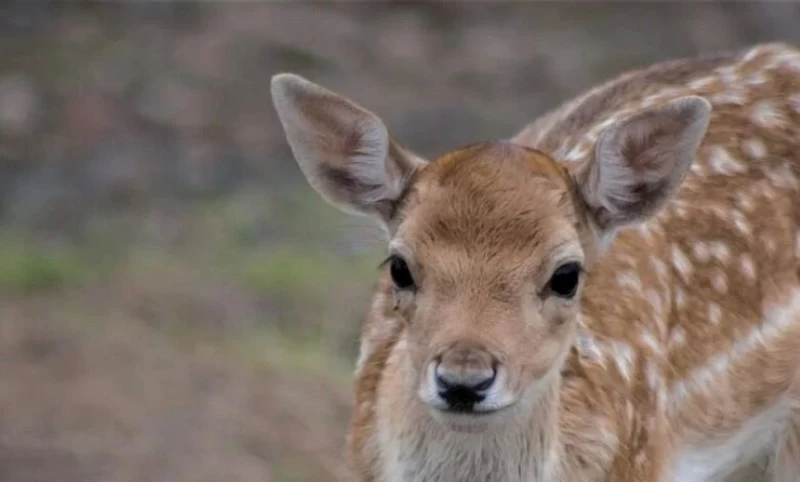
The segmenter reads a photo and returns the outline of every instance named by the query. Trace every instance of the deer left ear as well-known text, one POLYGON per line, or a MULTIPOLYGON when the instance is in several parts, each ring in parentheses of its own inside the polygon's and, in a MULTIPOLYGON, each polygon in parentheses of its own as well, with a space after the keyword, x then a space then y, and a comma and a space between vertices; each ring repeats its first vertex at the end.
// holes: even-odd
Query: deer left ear
POLYGON ((709 123, 711 104, 700 96, 686 96, 638 113, 626 120, 603 131, 595 147, 594 158, 576 174, 579 190, 603 235, 611 234, 622 226, 644 221, 657 213, 676 194, 696 155, 709 123))
POLYGON ((274 104, 290 147, 300 168, 310 185, 328 202, 346 212, 374 216, 385 224, 389 222, 397 201, 409 184, 414 173, 425 165, 425 161, 407 151, 394 141, 383 122, 374 114, 350 100, 302 77, 293 74, 283 73, 274 76, 271 82, 271 91, 274 104))

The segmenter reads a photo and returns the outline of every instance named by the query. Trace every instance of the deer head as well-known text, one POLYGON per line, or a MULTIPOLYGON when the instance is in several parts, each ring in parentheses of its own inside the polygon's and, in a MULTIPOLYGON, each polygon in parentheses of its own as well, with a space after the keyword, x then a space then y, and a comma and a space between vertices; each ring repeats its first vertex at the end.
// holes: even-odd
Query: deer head
POLYGON ((709 121, 710 105, 705 99, 691 95, 636 113, 602 132, 589 159, 567 165, 538 150, 508 142, 490 142, 463 147, 428 163, 397 144, 379 117, 345 98, 293 74, 278 74, 272 80, 272 97, 292 151, 309 184, 327 201, 345 211, 373 217, 388 233, 389 256, 383 266, 390 278, 395 313, 405 321, 406 362, 414 375, 408 386, 416 398, 426 404, 434 418, 453 430, 479 431, 522 416, 559 371, 573 341, 580 314, 580 295, 592 260, 620 228, 654 217, 676 192, 695 155, 709 121))

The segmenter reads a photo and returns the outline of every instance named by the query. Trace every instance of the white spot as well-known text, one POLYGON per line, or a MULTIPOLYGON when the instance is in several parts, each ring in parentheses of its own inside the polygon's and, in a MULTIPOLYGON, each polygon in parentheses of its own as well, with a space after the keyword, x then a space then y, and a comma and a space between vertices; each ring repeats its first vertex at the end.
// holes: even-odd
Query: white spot
POLYGON ((777 66, 796 72, 800 73, 800 55, 796 52, 782 52, 777 54, 775 58, 777 66))
POLYGON ((683 309, 686 305, 686 299, 684 291, 680 288, 675 288, 674 294, 675 304, 678 309, 683 309))
POLYGON ((800 113, 800 93, 797 93, 792 95, 789 99, 789 103, 795 112, 800 113))
POLYGON ((799 259, 800 257, 800 231, 796 231, 795 242, 795 254, 799 259))
POLYGON ((788 163, 784 163, 773 170, 767 172, 766 174, 773 186, 783 188, 797 189, 798 185, 796 177, 788 163))
POLYGON ((649 348, 651 352, 657 354, 663 352, 660 344, 653 334, 648 331, 646 331, 640 334, 640 339, 645 346, 649 348))
POLYGON ((713 302, 709 302, 708 307, 708 318, 711 323, 715 325, 720 324, 722 317, 722 312, 721 308, 717 303, 713 302))
MULTIPOLYGON (((657 275, 662 282, 667 280, 668 274, 668 269, 666 264, 660 258, 651 257, 650 260, 652 266, 657 275)), ((800 237, 800 232, 798 234, 800 237)))
POLYGON ((694 241, 692 248, 693 255, 695 259, 701 262, 706 262, 710 259, 710 255, 708 245, 702 241, 694 241))
POLYGON ((750 86, 760 86, 767 83, 768 79, 764 75, 762 72, 759 72, 754 74, 745 81, 746 84, 750 86))
POLYGON ((637 227, 638 231, 648 242, 652 240, 652 234, 647 224, 646 223, 642 223, 637 227))
POLYGON ((753 210, 755 206, 752 199, 749 194, 744 193, 736 198, 735 203, 744 210, 749 212, 753 210))
POLYGON ((754 106, 750 115, 752 122, 762 127, 770 129, 777 128, 784 126, 787 122, 786 118, 772 102, 766 101, 761 101, 754 106))
POLYGON ((661 102, 663 100, 664 96, 660 94, 655 94, 657 95, 651 95, 645 98, 641 103, 641 107, 645 108, 650 107, 656 104, 661 102))
POLYGON ((685 88, 677 87, 669 87, 662 89, 659 93, 665 100, 668 99, 684 95, 688 93, 685 88))
POLYGON ((619 287, 624 288, 628 288, 634 291, 641 291, 641 281, 637 274, 633 271, 629 271, 619 274, 617 277, 617 283, 619 287))
POLYGON ((734 223, 737 229, 744 235, 749 236, 752 234, 752 229, 745 215, 741 211, 734 209, 732 212, 734 223))
POLYGON ((701 163, 696 161, 694 162, 693 162, 690 168, 690 171, 694 174, 700 177, 702 177, 706 175, 705 169, 701 163))
POLYGON ((708 207, 716 216, 723 220, 727 220, 729 216, 730 212, 728 208, 718 205, 712 205, 708 207))
POLYGON ((571 162, 580 160, 587 156, 590 151, 584 143, 580 143, 574 147, 564 156, 564 160, 571 162))
POLYGON ((661 379, 661 374, 659 368, 652 360, 648 360, 646 364, 645 375, 648 386, 651 391, 655 392, 659 390, 661 379))
POLYGON ((712 76, 704 77, 690 81, 687 85, 690 89, 697 90, 701 90, 706 89, 712 86, 716 81, 717 83, 717 78, 712 76))
POLYGON ((765 157, 767 152, 766 147, 763 142, 759 139, 755 138, 751 138, 742 142, 742 148, 743 152, 752 158, 757 159, 761 159, 765 157))
POLYGON ((675 244, 672 247, 672 263, 686 281, 691 275, 693 270, 693 266, 691 262, 682 251, 679 246, 675 244))
MULTIPOLYGON (((636 260, 634 257, 624 253, 618 253, 617 258, 620 263, 632 268, 636 266, 636 260)), ((638 280, 638 275, 634 272, 633 274, 638 280)))
POLYGON ((655 290, 649 289, 651 290, 647 290, 647 299, 653 310, 654 314, 657 318, 660 318, 662 314, 662 301, 660 295, 655 290))
POLYGON ((766 49, 766 45, 759 45, 758 47, 754 47, 748 51, 746 55, 742 59, 742 63, 746 63, 751 62, 757 57, 763 53, 766 49))
POLYGON ((770 238, 768 238, 764 240, 764 245, 768 253, 773 254, 775 254, 777 248, 775 240, 770 238))
POLYGON ((614 357, 614 361, 618 369, 626 381, 631 381, 632 372, 635 362, 636 355, 633 349, 628 345, 622 342, 616 341, 612 341, 612 350, 614 357))
POLYGON ((739 173, 745 172, 746 166, 736 160, 722 147, 714 145, 709 156, 709 166, 714 172, 725 175, 733 175, 739 173))
POLYGON ((718 260, 723 263, 727 262, 730 256, 730 252, 728 247, 723 243, 719 241, 714 241, 709 244, 709 250, 712 256, 718 260))
POLYGON ((756 277, 756 270, 755 265, 753 259, 746 253, 741 255, 740 261, 741 265, 740 266, 742 274, 744 274, 746 278, 750 279, 751 281, 755 281, 756 277))
POLYGON ((557 148, 553 151, 553 155, 557 158, 565 160, 567 153, 571 148, 568 142, 561 142, 557 148))
POLYGON ((718 68, 717 71, 721 79, 725 83, 732 83, 737 82, 740 76, 736 65, 730 65, 718 68))
POLYGON ((619 119, 615 116, 611 116, 593 127, 593 131, 601 132, 619 122, 619 119))
POLYGON ((747 99, 744 93, 740 91, 730 90, 726 90, 713 95, 709 97, 710 101, 715 104, 723 104, 744 105, 747 99))
POLYGON ((727 277, 724 272, 718 270, 712 278, 712 285, 716 291, 722 294, 727 293, 728 289, 727 277))
POLYGON ((668 392, 667 388, 663 382, 658 390, 657 403, 659 408, 658 412, 660 413, 663 412, 668 402, 668 392))
POLYGON ((681 346, 685 344, 686 338, 686 331, 682 326, 678 325, 673 329, 668 342, 668 346, 671 348, 677 346, 681 346))
POLYGON ((604 364, 604 359, 603 352, 593 336, 589 333, 585 332, 580 332, 577 337, 576 346, 580 355, 588 359, 601 364, 604 364))

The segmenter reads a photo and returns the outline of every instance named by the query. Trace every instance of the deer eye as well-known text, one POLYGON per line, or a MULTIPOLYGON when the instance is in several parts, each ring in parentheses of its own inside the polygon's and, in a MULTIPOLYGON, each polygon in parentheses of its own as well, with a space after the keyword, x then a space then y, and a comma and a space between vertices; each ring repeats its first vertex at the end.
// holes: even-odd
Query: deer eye
POLYGON ((405 260, 400 257, 395 255, 389 260, 390 270, 390 274, 393 282, 396 287, 404 290, 413 288, 415 284, 413 277, 405 260))
POLYGON ((569 262, 558 267, 553 274, 549 282, 550 291, 557 296, 564 298, 572 298, 576 293, 579 281, 581 270, 581 265, 576 262, 569 262))

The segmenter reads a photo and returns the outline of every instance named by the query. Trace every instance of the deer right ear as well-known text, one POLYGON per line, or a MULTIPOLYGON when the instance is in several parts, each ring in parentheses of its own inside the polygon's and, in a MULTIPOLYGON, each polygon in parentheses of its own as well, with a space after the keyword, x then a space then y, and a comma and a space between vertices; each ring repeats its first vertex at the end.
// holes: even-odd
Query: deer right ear
POLYGON ((595 147, 594 160, 583 166, 577 176, 578 186, 584 199, 603 235, 606 239, 622 226, 643 221, 657 214, 677 192, 696 155, 709 123, 711 106, 704 98, 696 96, 686 96, 668 102, 660 106, 647 109, 603 131, 595 147))
POLYGON ((326 201, 347 212, 375 216, 387 223, 393 211, 393 205, 403 193, 412 175, 425 161, 402 149, 391 138, 383 122, 371 112, 336 94, 299 76, 285 73, 273 76, 271 83, 272 98, 288 142, 299 167, 310 184, 326 201))

